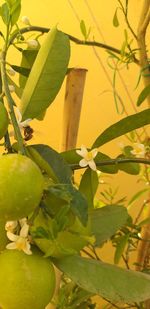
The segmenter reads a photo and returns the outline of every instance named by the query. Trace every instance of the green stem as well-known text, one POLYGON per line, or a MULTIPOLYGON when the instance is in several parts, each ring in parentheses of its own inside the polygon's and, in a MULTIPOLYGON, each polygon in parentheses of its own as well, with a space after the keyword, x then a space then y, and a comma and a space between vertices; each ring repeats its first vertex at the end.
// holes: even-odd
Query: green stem
POLYGON ((7 131, 4 137, 5 141, 5 149, 7 149, 8 153, 12 153, 12 148, 10 140, 8 131, 7 131))
MULTIPOLYGON (((109 50, 117 54, 121 55, 121 50, 118 49, 114 47, 100 42, 94 41, 89 41, 81 40, 69 34, 65 33, 67 36, 68 34, 69 39, 75 43, 79 45, 89 46, 93 46, 103 48, 107 50, 109 50)), ((9 41, 9 45, 13 44, 14 41, 17 37, 20 33, 20 35, 25 33, 33 31, 37 31, 43 33, 47 33, 51 29, 37 26, 28 26, 30 27, 26 27, 19 30, 19 33, 17 30, 10 39, 9 41)), ((134 57, 133 61, 137 64, 139 64, 139 60, 134 57)), ((124 54, 127 56, 129 56, 129 54, 127 53, 124 54)))
MULTIPOLYGON (((96 164, 96 166, 99 166, 114 165, 130 163, 141 163, 145 164, 150 165, 150 160, 142 158, 126 158, 122 159, 123 158, 119 159, 115 159, 105 160, 97 162, 95 162, 96 164)), ((80 164, 69 164, 70 168, 73 170, 75 170, 84 168, 86 167, 82 167, 78 165, 80 164)))
POLYGON ((23 140, 18 123, 15 115, 14 108, 15 103, 12 97, 10 92, 7 78, 6 67, 6 56, 8 47, 9 29, 9 25, 8 23, 7 30, 5 44, 3 50, 1 54, 1 73, 3 88, 4 92, 8 102, 10 116, 15 133, 15 136, 17 140, 18 144, 19 152, 22 154, 26 154, 26 153, 23 140))

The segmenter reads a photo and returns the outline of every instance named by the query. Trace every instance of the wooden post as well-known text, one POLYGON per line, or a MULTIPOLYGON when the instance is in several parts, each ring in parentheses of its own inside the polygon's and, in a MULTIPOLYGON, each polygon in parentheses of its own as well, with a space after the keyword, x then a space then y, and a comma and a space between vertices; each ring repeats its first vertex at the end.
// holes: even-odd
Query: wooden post
MULTIPOLYGON (((61 151, 63 151, 75 148, 77 139, 79 125, 83 94, 85 82, 86 74, 87 70, 85 69, 80 69, 74 68, 69 71, 67 78, 66 85, 65 99, 64 102, 63 124, 63 134, 62 138, 61 151)), ((55 295, 53 296, 56 296, 59 290, 61 278, 61 272, 56 268, 55 267, 56 279, 56 284, 55 295)), ((55 305, 50 304, 45 308, 48 309, 56 309, 55 305)))
POLYGON ((69 71, 67 78, 66 85, 66 89, 64 105, 63 122, 63 133, 62 140, 61 151, 64 151, 75 148, 76 146, 78 132, 80 117, 82 102, 84 88, 87 69, 75 68, 74 68, 69 71))

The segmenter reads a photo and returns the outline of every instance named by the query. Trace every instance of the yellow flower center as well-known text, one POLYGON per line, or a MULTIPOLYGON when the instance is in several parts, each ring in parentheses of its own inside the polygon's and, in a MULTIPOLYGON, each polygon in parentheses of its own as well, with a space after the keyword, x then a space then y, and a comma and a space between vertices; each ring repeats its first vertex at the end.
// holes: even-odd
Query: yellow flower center
POLYGON ((17 240, 16 245, 17 249, 21 251, 21 250, 25 249, 26 245, 26 239, 22 237, 21 237, 17 240))
POLYGON ((90 152, 89 151, 85 157, 85 160, 88 161, 94 160, 93 159, 93 155, 91 151, 90 152))

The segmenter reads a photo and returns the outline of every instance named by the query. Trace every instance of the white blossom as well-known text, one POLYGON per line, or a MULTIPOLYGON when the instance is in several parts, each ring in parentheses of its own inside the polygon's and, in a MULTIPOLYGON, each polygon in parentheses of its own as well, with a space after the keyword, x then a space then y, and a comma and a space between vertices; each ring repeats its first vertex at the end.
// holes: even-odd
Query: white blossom
POLYGON ((140 143, 134 143, 133 146, 133 150, 131 150, 131 154, 132 154, 137 157, 140 158, 144 158, 146 153, 145 147, 144 144, 140 143))
POLYGON ((96 171, 96 165, 94 161, 94 159, 96 156, 98 152, 98 150, 96 148, 91 150, 92 151, 88 151, 86 147, 83 145, 81 146, 81 150, 76 150, 76 153, 82 157, 84 158, 80 160, 79 163, 80 166, 83 167, 89 166, 92 170, 96 171))
POLYGON ((13 233, 8 231, 7 234, 8 239, 12 241, 11 243, 7 244, 6 248, 12 250, 16 249, 17 250, 22 251, 28 255, 30 255, 32 254, 31 247, 29 240, 28 233, 29 229, 29 225, 26 223, 24 223, 20 231, 20 233, 21 234, 17 235, 13 233))

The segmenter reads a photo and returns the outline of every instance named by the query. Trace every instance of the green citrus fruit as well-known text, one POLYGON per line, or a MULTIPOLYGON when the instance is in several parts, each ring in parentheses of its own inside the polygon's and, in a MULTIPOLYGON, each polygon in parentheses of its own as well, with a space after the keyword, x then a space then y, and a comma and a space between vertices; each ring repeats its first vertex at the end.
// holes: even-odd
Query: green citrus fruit
POLYGON ((36 164, 32 160, 25 156, 18 154, 7 154, 9 155, 4 155, 0 157, 0 217, 7 221, 12 220, 17 220, 27 216, 38 206, 42 196, 44 185, 44 179, 42 174, 40 170, 36 164))
POLYGON ((43 258, 39 252, 36 252, 31 255, 26 255, 25 253, 15 250, 4 250, 0 255, 0 309, 44 309, 45 307, 50 301, 53 295, 55 287, 55 274, 54 269, 49 259, 43 258))
POLYGON ((0 102, 0 138, 1 140, 4 136, 7 130, 9 122, 8 114, 6 109, 4 105, 0 102))
POLYGON ((6 222, 2 220, 0 220, 0 252, 4 250, 5 249, 7 244, 8 244, 9 241, 6 234, 5 226, 6 222))

